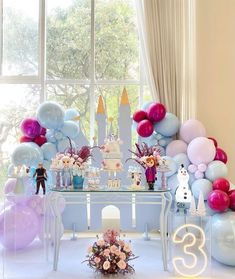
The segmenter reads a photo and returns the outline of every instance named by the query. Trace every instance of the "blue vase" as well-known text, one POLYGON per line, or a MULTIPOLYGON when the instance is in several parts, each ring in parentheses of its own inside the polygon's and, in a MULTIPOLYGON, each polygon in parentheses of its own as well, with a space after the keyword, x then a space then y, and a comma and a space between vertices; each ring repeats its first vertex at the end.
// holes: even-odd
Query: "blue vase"
POLYGON ((76 175, 74 176, 73 177, 73 186, 75 190, 83 189, 84 178, 85 177, 76 175))

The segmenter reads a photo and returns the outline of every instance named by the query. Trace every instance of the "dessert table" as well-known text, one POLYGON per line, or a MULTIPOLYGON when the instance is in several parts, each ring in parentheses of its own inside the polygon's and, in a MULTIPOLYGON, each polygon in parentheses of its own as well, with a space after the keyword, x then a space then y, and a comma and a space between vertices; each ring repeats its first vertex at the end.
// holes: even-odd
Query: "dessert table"
POLYGON ((149 190, 145 190, 135 191, 126 189, 114 190, 110 191, 104 190, 98 190, 94 191, 86 190, 77 190, 59 189, 56 188, 52 189, 53 193, 55 194, 51 195, 51 207, 53 211, 55 218, 55 236, 54 251, 53 268, 56 272, 58 265, 60 246, 60 225, 62 221, 62 218, 59 207, 59 201, 61 196, 65 198, 66 204, 98 204, 111 205, 112 203, 119 204, 152 205, 161 205, 160 218, 160 232, 162 252, 162 257, 163 267, 166 272, 167 268, 168 238, 168 219, 171 205, 172 201, 172 197, 169 189, 148 191, 149 190))

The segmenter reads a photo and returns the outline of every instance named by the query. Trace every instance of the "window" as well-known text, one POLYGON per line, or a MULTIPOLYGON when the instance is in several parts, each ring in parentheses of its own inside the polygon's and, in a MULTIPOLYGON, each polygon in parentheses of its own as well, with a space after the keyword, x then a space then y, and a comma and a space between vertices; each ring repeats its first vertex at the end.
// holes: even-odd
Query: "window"
MULTIPOLYGON (((130 0, 15 0, 0 0, 0 14, 2 25, 0 36, 0 92, 1 96, 0 127, 1 134, 0 143, 1 170, 6 169, 11 151, 17 143, 20 136, 19 125, 22 119, 27 116, 34 116, 36 107, 44 100, 55 100, 66 108, 75 108, 79 110, 81 115, 81 123, 85 134, 88 138, 92 138, 96 127, 95 118, 95 110, 97 98, 101 94, 104 98, 108 115, 117 120, 118 105, 123 87, 127 88, 131 105, 132 113, 141 102, 150 100, 150 95, 146 84, 140 57, 139 43, 137 31, 134 1, 130 0)), ((0 175, 5 176, 6 171, 0 175)))

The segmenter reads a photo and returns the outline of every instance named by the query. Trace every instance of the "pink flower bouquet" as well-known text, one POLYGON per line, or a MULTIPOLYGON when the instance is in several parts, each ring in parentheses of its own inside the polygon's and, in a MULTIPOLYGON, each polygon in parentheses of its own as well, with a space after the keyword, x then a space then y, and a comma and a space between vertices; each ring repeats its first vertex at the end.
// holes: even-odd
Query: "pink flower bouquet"
POLYGON ((132 259, 138 258, 131 252, 130 242, 126 242, 120 238, 120 236, 118 232, 114 230, 108 230, 104 233, 102 238, 97 238, 97 241, 93 245, 88 248, 88 260, 84 260, 88 262, 88 266, 95 270, 95 271, 104 274, 102 275, 115 274, 122 274, 124 275, 130 273, 134 273, 134 268, 129 263, 132 259))

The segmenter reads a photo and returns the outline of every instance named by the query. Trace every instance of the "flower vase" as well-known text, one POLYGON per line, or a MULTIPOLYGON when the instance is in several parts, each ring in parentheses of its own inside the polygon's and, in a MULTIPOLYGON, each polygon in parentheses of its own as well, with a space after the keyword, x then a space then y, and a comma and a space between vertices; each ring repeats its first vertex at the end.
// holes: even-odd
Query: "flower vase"
POLYGON ((75 190, 79 190, 83 189, 84 177, 81 175, 74 175, 73 178, 73 187, 75 190))

